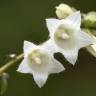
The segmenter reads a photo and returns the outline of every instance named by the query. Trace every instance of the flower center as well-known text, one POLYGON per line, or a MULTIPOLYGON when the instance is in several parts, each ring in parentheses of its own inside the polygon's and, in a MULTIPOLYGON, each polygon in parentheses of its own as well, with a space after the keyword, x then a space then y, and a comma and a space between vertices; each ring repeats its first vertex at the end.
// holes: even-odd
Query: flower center
POLYGON ((41 59, 38 57, 37 57, 33 59, 35 63, 39 65, 40 63, 41 65, 41 59))
POLYGON ((56 31, 54 35, 55 38, 58 39, 65 40, 70 38, 69 30, 67 28, 63 28, 65 27, 61 25, 56 31))
POLYGON ((70 26, 64 25, 60 25, 54 34, 54 40, 57 45, 62 48, 66 48, 70 45, 72 44, 70 43, 72 40, 74 32, 74 29, 70 28, 70 26))
POLYGON ((37 49, 35 50, 34 50, 30 53, 28 57, 32 65, 33 64, 40 65, 47 64, 48 62, 48 58, 49 60, 48 54, 37 49))

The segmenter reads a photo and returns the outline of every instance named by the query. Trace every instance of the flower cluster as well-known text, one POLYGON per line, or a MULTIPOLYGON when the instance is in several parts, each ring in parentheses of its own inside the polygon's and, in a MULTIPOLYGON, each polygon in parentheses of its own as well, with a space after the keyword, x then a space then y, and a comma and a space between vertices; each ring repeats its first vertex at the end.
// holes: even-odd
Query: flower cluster
MULTIPOLYGON (((75 12, 71 12, 71 9, 67 12, 69 12, 73 13, 70 15, 66 17, 67 18, 62 19, 58 19, 52 18, 46 19, 46 23, 49 33, 50 39, 42 44, 38 45, 35 44, 28 41, 24 41, 24 47, 23 45, 24 54, 24 58, 19 67, 17 70, 18 71, 22 73, 31 73, 33 76, 34 80, 36 83, 40 88, 45 84, 48 77, 51 73, 57 73, 61 72, 65 70, 64 66, 58 61, 54 58, 54 53, 58 52, 62 53, 68 62, 74 65, 75 64, 78 57, 78 52, 80 49, 81 48, 89 45, 93 43, 94 42, 93 38, 92 38, 86 33, 82 31, 80 27, 81 23, 81 16, 80 11, 75 12)), ((58 10, 60 9, 58 8, 57 8, 58 10)), ((66 7, 68 7, 67 5, 66 7)), ((60 11, 61 13, 61 10, 60 11)))

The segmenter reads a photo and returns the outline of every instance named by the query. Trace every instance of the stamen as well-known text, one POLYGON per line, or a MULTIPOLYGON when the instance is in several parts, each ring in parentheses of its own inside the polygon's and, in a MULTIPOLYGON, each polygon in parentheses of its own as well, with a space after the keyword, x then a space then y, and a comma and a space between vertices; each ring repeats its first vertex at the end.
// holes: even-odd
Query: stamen
POLYGON ((62 39, 69 39, 70 38, 68 34, 67 33, 63 33, 61 36, 62 39))
POLYGON ((41 63, 41 59, 37 57, 35 59, 34 57, 34 62, 35 60, 36 64, 40 65, 41 63))

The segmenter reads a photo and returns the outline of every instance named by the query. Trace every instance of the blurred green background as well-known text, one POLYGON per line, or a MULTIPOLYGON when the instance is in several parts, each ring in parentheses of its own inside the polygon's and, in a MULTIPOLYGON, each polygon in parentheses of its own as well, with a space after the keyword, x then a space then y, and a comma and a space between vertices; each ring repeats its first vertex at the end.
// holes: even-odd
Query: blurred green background
MULTIPOLYGON (((84 12, 92 11, 92 10, 96 11, 96 0, 0 0, 0 61, 1 67, 6 61, 2 60, 4 56, 12 53, 16 53, 18 54, 22 52, 23 41, 26 40, 31 41, 37 44, 39 44, 43 42, 48 39, 48 31, 45 24, 45 18, 54 17, 56 17, 55 12, 55 6, 59 5, 61 3, 66 3, 84 12)), ((43 88, 39 89, 33 80, 32 75, 26 74, 17 73, 16 70, 18 66, 18 64, 7 71, 10 73, 10 77, 8 80, 8 84, 9 82, 8 88, 4 96, 96 96, 96 58, 95 58, 89 54, 86 50, 82 49, 81 49, 79 53, 78 61, 74 67, 66 61, 65 60, 60 54, 55 54, 55 58, 56 58, 62 62, 66 68, 66 71, 59 74, 50 75, 46 84, 43 88)))

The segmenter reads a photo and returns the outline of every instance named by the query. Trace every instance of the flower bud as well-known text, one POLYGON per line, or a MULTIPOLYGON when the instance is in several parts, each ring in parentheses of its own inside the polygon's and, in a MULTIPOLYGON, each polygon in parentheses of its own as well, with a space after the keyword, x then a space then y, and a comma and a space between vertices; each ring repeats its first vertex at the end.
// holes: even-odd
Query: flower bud
POLYGON ((86 47, 86 48, 90 54, 91 53, 95 58, 96 56, 96 30, 90 29, 82 29, 83 31, 87 33, 94 39, 94 43, 93 44, 86 47))
POLYGON ((86 15, 85 16, 83 21, 83 25, 86 27, 96 28, 96 12, 90 12, 86 15))
POLYGON ((56 7, 56 14, 59 19, 63 19, 73 13, 73 10, 69 5, 65 4, 61 3, 63 4, 60 4, 60 5, 56 7))

